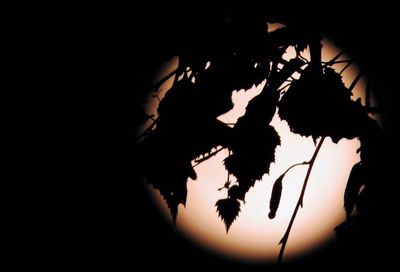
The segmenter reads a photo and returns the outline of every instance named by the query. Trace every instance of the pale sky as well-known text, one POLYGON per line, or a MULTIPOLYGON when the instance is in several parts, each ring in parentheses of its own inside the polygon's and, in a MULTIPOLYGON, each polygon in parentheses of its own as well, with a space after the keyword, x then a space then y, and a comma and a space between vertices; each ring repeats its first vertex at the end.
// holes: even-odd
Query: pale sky
MULTIPOLYGON (((202 247, 217 253, 246 261, 276 261, 280 248, 278 244, 285 232, 291 216, 298 200, 308 166, 300 166, 291 170, 284 178, 281 202, 276 217, 272 220, 268 218, 270 195, 274 181, 289 167, 296 163, 310 160, 315 149, 312 139, 291 133, 287 124, 275 114, 271 124, 278 132, 281 138, 281 145, 276 148, 276 162, 271 164, 269 175, 265 175, 246 195, 246 203, 241 205, 241 212, 227 235, 223 223, 217 215, 215 204, 218 200, 227 196, 226 190, 218 191, 225 183, 227 176, 223 161, 229 153, 225 150, 195 168, 198 177, 195 181, 189 180, 187 184, 188 194, 186 207, 180 206, 176 226, 178 232, 202 247)), ((304 198, 304 207, 299 210, 285 250, 284 260, 301 255, 331 241, 334 236, 334 228, 345 220, 345 212, 343 206, 343 196, 348 176, 353 165, 360 160, 356 151, 360 145, 358 139, 348 140, 344 139, 335 144, 327 137, 320 151, 313 167, 304 198)), ((248 101, 262 90, 264 83, 245 91, 234 91, 232 97, 235 107, 229 112, 218 118, 224 122, 235 123, 238 117, 244 114, 248 101)), ((322 61, 329 61, 340 51, 324 38, 322 61)), ((155 82, 172 71, 177 67, 179 60, 176 56, 160 68, 160 74, 155 77, 155 82)), ((357 67, 353 64, 342 73, 345 86, 349 86, 358 73, 357 67)), ((353 101, 360 96, 364 105, 366 80, 363 76, 354 89, 353 101)), ((150 191, 164 215, 169 221, 168 209, 157 191, 150 187, 150 191)), ((149 96, 147 103, 147 114, 157 114, 158 99, 149 96)), ((161 100, 173 83, 173 77, 161 86, 158 96, 161 100)), ((294 48, 289 48, 284 58, 289 59, 294 57, 294 48)), ((339 72, 346 64, 346 62, 332 66, 339 72)), ((345 54, 337 60, 350 59, 345 54)), ((307 49, 303 54, 304 58, 309 58, 307 49)))

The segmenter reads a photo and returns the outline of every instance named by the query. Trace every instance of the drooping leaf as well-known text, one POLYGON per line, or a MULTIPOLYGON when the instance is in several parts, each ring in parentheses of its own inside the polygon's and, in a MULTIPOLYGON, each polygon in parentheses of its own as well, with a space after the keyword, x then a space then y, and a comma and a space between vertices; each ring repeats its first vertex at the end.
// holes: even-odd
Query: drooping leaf
POLYGON ((280 118, 287 121, 292 132, 297 133, 303 136, 312 136, 313 138, 324 137, 331 137, 332 141, 336 143, 343 138, 351 139, 359 135, 361 130, 361 125, 367 117, 360 102, 351 101, 351 94, 350 90, 346 88, 341 79, 340 75, 335 72, 332 68, 326 67, 323 74, 317 74, 308 66, 303 72, 300 78, 292 83, 288 91, 284 94, 279 103, 279 114, 280 118))
POLYGON ((363 184, 365 184, 365 175, 362 162, 358 162, 353 166, 349 176, 344 196, 344 206, 346 213, 347 218, 350 218, 351 214, 356 203, 359 195, 360 189, 363 184))
POLYGON ((269 172, 269 167, 271 162, 274 162, 275 158, 275 149, 278 144, 280 144, 280 137, 272 126, 261 126, 257 128, 250 129, 246 132, 238 132, 237 134, 233 131, 235 142, 230 145, 232 152, 232 154, 225 159, 225 166, 229 173, 233 174, 239 179, 253 179, 257 180, 261 179, 264 174, 269 172))
POLYGON ((186 183, 187 179, 187 178, 182 177, 185 179, 183 180, 182 178, 181 184, 182 185, 171 192, 164 193, 166 192, 160 190, 160 191, 166 202, 170 210, 174 224, 176 220, 178 212, 178 206, 181 204, 186 205, 187 193, 186 183))
POLYGON ((198 95, 198 91, 196 90, 196 86, 190 81, 185 79, 180 81, 175 82, 170 90, 166 93, 164 98, 160 102, 157 110, 160 116, 160 117, 164 118, 168 117, 173 118, 178 116, 185 112, 190 115, 192 112, 196 112, 196 107, 194 104, 198 95))
POLYGON ((226 232, 228 232, 231 226, 231 225, 238 215, 240 211, 240 202, 236 199, 231 198, 227 198, 225 199, 221 199, 216 202, 217 212, 218 210, 219 215, 225 224, 226 230, 226 232))
POLYGON ((161 123, 151 135, 140 144, 140 151, 139 169, 146 178, 149 184, 153 184, 154 188, 159 190, 170 208, 173 219, 175 219, 179 204, 185 205, 187 192, 186 185, 188 178, 196 179, 196 173, 191 165, 191 161, 200 155, 210 151, 211 149, 224 144, 225 133, 228 133, 232 129, 216 120, 217 121, 206 124, 207 130, 201 125, 196 128, 191 128, 187 126, 187 130, 183 130, 182 126, 176 127, 172 124, 161 123))
POLYGON ((236 126, 237 130, 234 127, 233 136, 233 141, 230 147, 233 153, 224 160, 225 167, 229 173, 234 175, 237 179, 238 185, 237 195, 238 199, 245 200, 245 195, 254 184, 256 180, 260 180, 264 174, 269 172, 270 164, 275 161, 275 148, 280 142, 279 136, 272 126, 261 125, 253 128, 245 126, 241 127, 239 120, 236 126))
POLYGON ((241 121, 238 124, 242 126, 245 124, 253 123, 253 125, 258 124, 269 124, 274 116, 279 99, 279 93, 275 90, 269 89, 267 83, 260 94, 251 99, 246 108, 246 114, 237 121, 241 121))
POLYGON ((196 176, 195 172, 191 166, 189 161, 186 162, 182 161, 181 162, 175 161, 170 162, 168 161, 164 161, 151 164, 148 172, 147 170, 145 176, 148 183, 153 185, 155 189, 159 190, 162 196, 165 200, 171 213, 173 221, 175 222, 177 216, 178 208, 179 204, 186 205, 187 189, 187 183, 189 176, 193 179, 196 176))
POLYGON ((272 219, 275 217, 277 210, 279 206, 281 197, 282 189, 282 181, 285 174, 280 175, 273 185, 273 187, 270 200, 270 211, 268 215, 269 218, 272 219))
MULTIPOLYGON (((166 201, 175 222, 179 204, 185 205, 187 192, 186 184, 189 178, 196 179, 196 174, 190 162, 202 154, 208 153, 214 148, 218 146, 226 146, 226 142, 231 132, 232 128, 218 120, 208 115, 197 114, 193 116, 192 120, 186 123, 182 122, 180 115, 182 110, 188 110, 188 106, 179 106, 179 103, 187 103, 188 100, 175 97, 176 93, 172 93, 168 96, 166 95, 164 103, 159 108, 160 117, 157 125, 151 132, 138 146, 139 160, 138 158, 139 169, 148 182, 158 189, 163 197, 166 201)), ((191 101, 194 102, 186 92, 190 93, 192 90, 189 84, 189 89, 178 89, 189 83, 186 83, 174 91, 178 91, 191 101)))

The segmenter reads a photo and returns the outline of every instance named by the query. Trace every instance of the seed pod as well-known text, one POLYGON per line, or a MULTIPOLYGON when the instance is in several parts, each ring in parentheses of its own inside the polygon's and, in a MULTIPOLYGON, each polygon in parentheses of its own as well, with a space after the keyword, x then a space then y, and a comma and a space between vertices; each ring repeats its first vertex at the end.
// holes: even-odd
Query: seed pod
POLYGON ((270 202, 270 211, 268 215, 269 218, 272 219, 275 217, 277 209, 278 209, 280 201, 282 190, 282 179, 283 181, 284 174, 282 174, 275 182, 273 186, 270 202))

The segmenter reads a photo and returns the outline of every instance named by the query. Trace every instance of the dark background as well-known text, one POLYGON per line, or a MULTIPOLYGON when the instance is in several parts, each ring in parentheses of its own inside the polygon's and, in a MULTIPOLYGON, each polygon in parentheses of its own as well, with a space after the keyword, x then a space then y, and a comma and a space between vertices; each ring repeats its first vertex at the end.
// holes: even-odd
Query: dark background
MULTIPOLYGON (((170 49, 191 38, 185 27, 193 27, 194 31, 202 29, 202 25, 215 19, 226 8, 188 3, 177 5, 153 3, 151 7, 102 6, 76 7, 66 16, 58 30, 62 34, 59 42, 61 46, 66 75, 64 84, 71 93, 74 104, 68 112, 75 120, 66 122, 67 127, 74 127, 68 136, 70 149, 67 153, 69 163, 61 176, 66 178, 57 189, 61 198, 61 208, 49 208, 48 215, 58 214, 57 219, 44 227, 46 239, 38 239, 47 249, 34 260, 40 264, 48 264, 55 261, 57 267, 74 267, 118 269, 122 267, 135 270, 172 269, 225 269, 229 271, 268 271, 267 266, 243 264, 213 256, 177 236, 155 209, 142 184, 135 175, 134 146, 135 126, 142 120, 139 108, 142 99, 148 90, 155 71, 165 57, 166 48, 170 49)), ((355 7, 333 2, 322 2, 316 6, 284 3, 280 6, 264 4, 267 14, 291 21, 301 21, 309 27, 323 30, 339 46, 358 59, 358 64, 366 71, 373 74, 381 92, 376 95, 384 104, 388 131, 393 138, 396 123, 394 102, 397 90, 397 45, 395 41, 397 33, 395 8, 380 3, 366 4, 355 7)), ((296 271, 313 268, 318 269, 343 268, 347 266, 389 265, 390 257, 384 257, 382 248, 375 248, 373 243, 365 242, 361 247, 369 247, 371 254, 360 258, 355 251, 355 263, 342 263, 331 249, 321 250, 314 255, 291 264, 296 271)), ((390 244, 395 235, 388 230, 389 236, 382 233, 375 233, 390 244)), ((390 224, 391 218, 386 218, 381 224, 390 224)), ((252 9, 251 5, 244 5, 243 9, 252 9)))

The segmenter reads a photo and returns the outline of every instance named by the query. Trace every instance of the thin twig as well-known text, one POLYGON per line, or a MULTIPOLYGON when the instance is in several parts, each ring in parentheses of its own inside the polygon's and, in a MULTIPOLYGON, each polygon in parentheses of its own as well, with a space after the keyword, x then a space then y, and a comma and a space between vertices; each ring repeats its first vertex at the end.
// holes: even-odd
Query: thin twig
POLYGON ((353 62, 353 60, 350 60, 345 66, 339 73, 340 76, 353 62))
MULTIPOLYGON (((288 76, 289 78, 284 81, 287 82, 285 81, 291 82, 297 80, 291 75, 288 76), (288 79, 290 78, 291 80, 288 79)), ((281 72, 283 68, 284 67, 280 68, 277 68, 277 72, 281 73, 281 72)))
POLYGON ((292 80, 289 82, 296 81, 296 79, 291 75, 289 76, 292 80))
POLYGON ((150 114, 146 114, 148 118, 152 120, 153 121, 157 120, 153 117, 156 116, 154 114, 148 115, 150 114))
POLYGON ((159 116, 155 119, 152 118, 153 121, 151 125, 146 129, 136 138, 136 142, 137 142, 145 135, 152 130, 155 125, 156 125, 159 120, 159 116))
POLYGON ((279 93, 286 88, 291 85, 291 82, 287 84, 277 90, 279 93))
POLYGON ((300 54, 297 56, 304 61, 305 61, 306 64, 310 63, 309 62, 307 59, 300 54))
POLYGON ((329 66, 333 65, 340 56, 344 54, 344 51, 339 52, 334 58, 333 58, 329 61, 325 63, 326 66, 330 65, 329 66))
POLYGON ((289 79, 285 80, 285 82, 291 83, 295 80, 291 79, 287 78, 289 79))
POLYGON ((356 85, 363 75, 363 74, 364 73, 360 72, 353 81, 349 87, 349 91, 352 92, 352 91, 356 85))
POLYGON ((178 69, 175 69, 163 78, 157 82, 158 83, 153 84, 153 88, 157 91, 160 86, 174 75, 177 73, 178 69))
POLYGON ((287 175, 285 174, 293 168, 297 166, 303 165, 310 164, 310 162, 305 162, 307 161, 301 163, 297 163, 289 167, 282 175, 287 175))
MULTIPOLYGON (((309 63, 308 61, 306 62, 301 58, 298 57, 297 59, 301 60, 303 62, 302 65, 296 67, 296 69, 291 73, 294 74, 292 73, 297 72, 301 74, 304 71, 300 68, 303 66, 304 66, 304 65, 309 63)), ((280 58, 279 63, 285 64, 283 65, 286 65, 290 62, 285 60, 286 59, 281 59, 280 58)), ((293 61, 293 60, 294 59, 290 60, 293 61)))
POLYGON ((158 93, 152 96, 155 97, 158 101, 160 104, 161 100, 159 97, 158 93))
POLYGON ((314 163, 320 149, 324 141, 325 137, 323 137, 320 141, 311 159, 308 163, 309 163, 309 167, 305 178, 301 193, 292 216, 289 224, 286 231, 279 244, 282 244, 279 255, 278 260, 278 264, 281 264, 283 255, 289 236, 290 232, 296 216, 299 208, 304 206, 303 205, 303 200, 308 180, 314 163))
POLYGON ((365 104, 367 109, 371 108, 371 96, 372 86, 372 82, 370 78, 367 83, 367 84, 365 92, 365 104))
MULTIPOLYGON (((336 61, 332 63, 329 63, 330 64, 332 64, 330 66, 337 64, 343 63, 347 63, 355 61, 351 59, 347 59, 349 60, 344 60, 336 61)), ((328 66, 328 64, 327 62, 325 62, 325 66, 328 66)))

